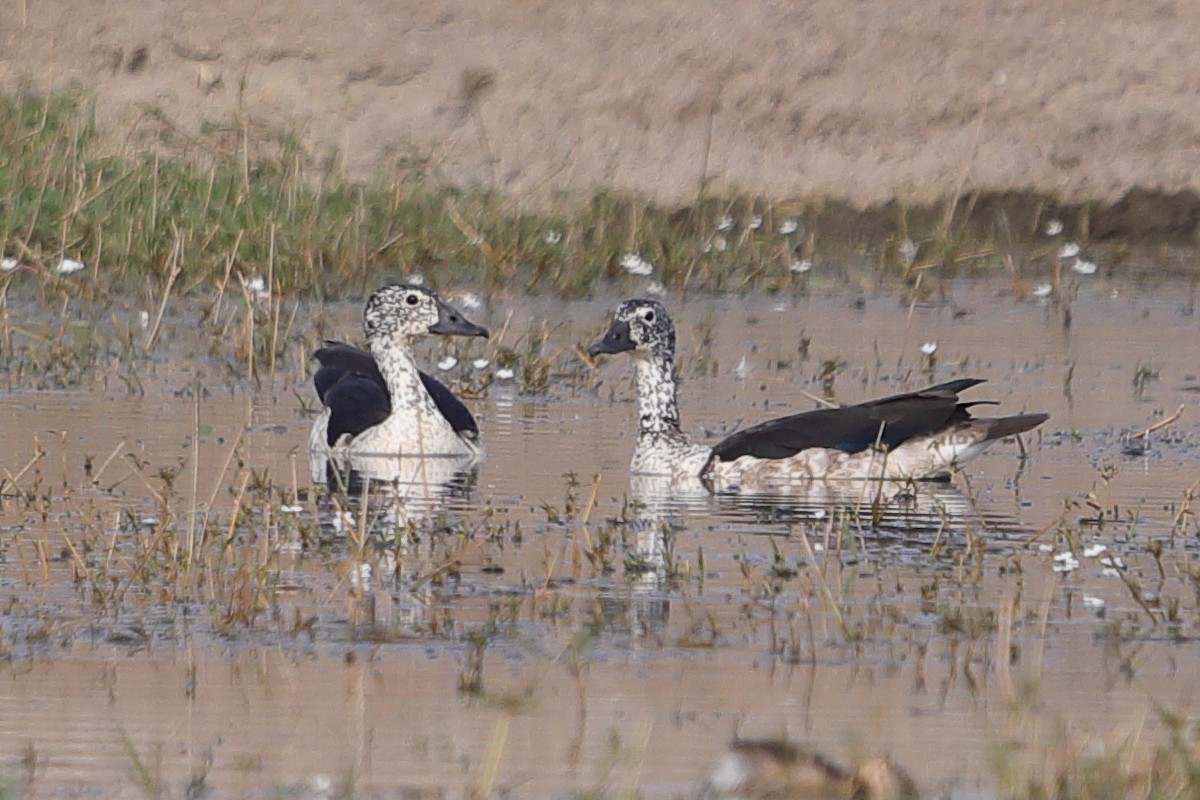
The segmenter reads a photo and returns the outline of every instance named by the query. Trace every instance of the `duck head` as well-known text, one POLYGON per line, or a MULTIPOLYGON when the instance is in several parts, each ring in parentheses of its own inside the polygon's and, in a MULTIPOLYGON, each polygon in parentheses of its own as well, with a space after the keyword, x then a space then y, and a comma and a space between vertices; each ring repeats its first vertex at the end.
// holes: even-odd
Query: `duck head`
POLYGON ((646 299, 633 299, 622 302, 616 309, 608 330, 605 335, 588 349, 589 356, 630 352, 635 356, 655 356, 673 358, 675 346, 675 333, 673 325, 664 307, 657 301, 646 299))
POLYGON ((464 314, 444 301, 434 292, 421 286, 395 284, 382 287, 369 297, 364 312, 364 333, 370 342, 407 341, 429 334, 488 337, 487 329, 469 321, 464 314))

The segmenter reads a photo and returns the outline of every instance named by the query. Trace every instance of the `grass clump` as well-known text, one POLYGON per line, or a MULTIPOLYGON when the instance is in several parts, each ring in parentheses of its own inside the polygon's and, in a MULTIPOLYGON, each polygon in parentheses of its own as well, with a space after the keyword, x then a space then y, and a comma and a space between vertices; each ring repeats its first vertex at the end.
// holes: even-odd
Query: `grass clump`
MULTIPOLYGON (((521 211, 515 200, 481 188, 457 188, 438 178, 436 164, 410 157, 392 159, 363 184, 349 180, 330 160, 317 164, 296 136, 253 130, 244 119, 191 136, 183 133, 159 112, 147 110, 121 146, 97 132, 91 99, 76 89, 46 97, 29 92, 0 96, 0 246, 9 265, 0 280, 32 272, 44 287, 82 286, 101 295, 144 286, 184 293, 224 286, 233 278, 264 277, 269 291, 288 296, 356 296, 386 280, 421 273, 437 282, 468 283, 483 289, 585 295, 600 281, 622 279, 641 292, 658 282, 664 289, 779 290, 806 285, 821 235, 846 242, 857 221, 838 227, 827 205, 701 198, 692 206, 672 211, 638 199, 605 192, 546 214, 521 211), (62 267, 65 258, 85 266, 75 277, 62 267)), ((852 233, 848 243, 870 269, 895 267, 888 254, 909 227, 908 220, 884 233, 877 258, 868 257, 852 233)))

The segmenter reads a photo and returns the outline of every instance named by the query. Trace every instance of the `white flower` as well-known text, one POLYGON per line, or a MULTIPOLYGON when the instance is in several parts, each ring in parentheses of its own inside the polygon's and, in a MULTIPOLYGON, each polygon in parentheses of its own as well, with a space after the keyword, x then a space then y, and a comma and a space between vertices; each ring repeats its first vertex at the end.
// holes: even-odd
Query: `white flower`
POLYGON ((1044 228, 1045 235, 1053 237, 1061 234, 1064 228, 1063 223, 1059 220, 1052 219, 1047 222, 1044 228))
POLYGON ((514 370, 510 368, 502 368, 497 370, 495 374, 497 379, 503 381, 513 380, 514 376, 514 370))
POLYGON ((562 241, 562 235, 559 231, 551 229, 546 231, 543 235, 543 241, 549 245, 556 245, 562 241))
POLYGON ((60 275, 66 275, 75 273, 84 270, 86 266, 81 262, 73 259, 63 258, 55 268, 55 272, 60 275))
POLYGON ((1060 259, 1072 258, 1078 255, 1080 251, 1078 243, 1068 242, 1061 247, 1058 253, 1060 259))
POLYGON ((1032 292, 1033 296, 1041 298, 1047 297, 1052 294, 1053 289, 1052 285, 1048 283, 1043 283, 1035 286, 1032 292))
POLYGON ((456 297, 456 302, 464 308, 468 310, 477 310, 482 307, 482 302, 478 295, 471 293, 465 293, 456 297))
POLYGON ((1093 558, 1108 550, 1106 546, 1102 544, 1094 544, 1084 548, 1084 557, 1093 558))
POLYGON ((253 299, 268 299, 270 296, 270 291, 264 279, 260 276, 253 276, 248 279, 242 276, 241 281, 243 288, 250 294, 253 299))
POLYGON ((139 325, 143 330, 148 329, 150 320, 150 313, 146 310, 141 310, 139 313, 139 325))
POLYGON ((716 224, 716 230, 719 232, 727 231, 733 227, 733 218, 731 214, 726 214, 719 218, 716 224))
POLYGON ((783 221, 778 230, 778 234, 786 236, 795 233, 799 227, 798 221, 794 218, 790 218, 783 221))
POLYGON ((419 273, 413 273, 406 278, 406 282, 412 285, 421 286, 425 284, 425 278, 423 274, 419 273))
POLYGON ((1053 551, 1053 545, 1043 543, 1038 545, 1038 551, 1044 553, 1048 553, 1053 551))
POLYGON ((1117 570, 1109 567, 1107 567, 1101 570, 1101 575, 1105 577, 1119 577, 1121 573, 1117 570))
POLYGON ((899 252, 906 264, 911 265, 915 260, 918 253, 919 247, 916 243, 911 240, 906 238, 901 244, 899 248, 899 252))
POLYGON ((1089 275, 1094 274, 1097 270, 1097 264, 1093 261, 1087 260, 1083 258, 1077 258, 1075 262, 1072 264, 1071 269, 1075 272, 1082 275, 1089 275))
POLYGON ((642 276, 650 275, 654 269, 653 265, 644 259, 636 252, 631 251, 624 254, 620 261, 621 267, 631 274, 642 276))
POLYGON ((1100 559, 1100 564, 1105 567, 1120 569, 1123 569, 1125 565, 1119 557, 1114 556, 1100 559))
POLYGON ((443 371, 448 371, 457 365, 458 361, 454 356, 447 356, 437 362, 437 367, 443 371))
POLYGON ((279 508, 280 512, 286 514, 298 514, 303 510, 303 506, 296 504, 298 505, 284 505, 279 508))
POLYGON ((1066 551, 1055 555, 1053 559, 1055 563, 1051 566, 1054 572, 1069 572, 1080 567, 1080 563, 1071 551, 1066 551))
POLYGON ((922 344, 920 348, 921 353, 927 356, 933 355, 938 350, 938 345, 936 341, 929 341, 922 344))
POLYGON ((764 220, 762 215, 756 215, 751 216, 751 220, 748 226, 749 230, 757 230, 761 228, 764 220))
POLYGON ((1085 594, 1083 597, 1083 602, 1086 607, 1090 608, 1101 609, 1105 607, 1106 603, 1102 598, 1085 594))
POLYGON ((790 271, 797 274, 810 272, 814 264, 811 259, 795 259, 791 264, 789 268, 790 271))
POLYGON ((5 257, 0 260, 0 271, 7 272, 14 271, 19 265, 18 259, 14 257, 5 257))
POLYGON ((664 285, 656 281, 652 281, 646 286, 646 294, 661 296, 666 294, 666 289, 664 285))
POLYGON ((477 370, 481 370, 487 367, 490 363, 488 359, 484 358, 476 358, 472 363, 473 368, 477 370))

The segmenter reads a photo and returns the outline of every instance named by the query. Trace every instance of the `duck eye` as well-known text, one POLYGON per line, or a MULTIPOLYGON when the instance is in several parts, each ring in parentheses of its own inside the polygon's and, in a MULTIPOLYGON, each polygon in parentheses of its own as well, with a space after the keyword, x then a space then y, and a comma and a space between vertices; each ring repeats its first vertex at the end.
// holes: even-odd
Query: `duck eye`
POLYGON ((405 299, 405 302, 410 306, 414 306, 418 304, 419 300, 416 294, 408 294, 405 299))

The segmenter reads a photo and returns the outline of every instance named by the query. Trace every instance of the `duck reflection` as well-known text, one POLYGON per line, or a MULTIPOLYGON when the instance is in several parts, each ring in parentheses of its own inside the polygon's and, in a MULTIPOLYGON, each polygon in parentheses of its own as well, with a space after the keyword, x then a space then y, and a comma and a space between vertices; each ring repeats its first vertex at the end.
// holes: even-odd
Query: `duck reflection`
POLYGON ((390 542, 409 535, 449 511, 466 509, 470 503, 481 460, 474 457, 431 457, 421 458, 375 455, 347 455, 339 456, 312 453, 310 463, 313 481, 328 488, 323 506, 329 513, 323 514, 322 527, 336 535, 390 542))

